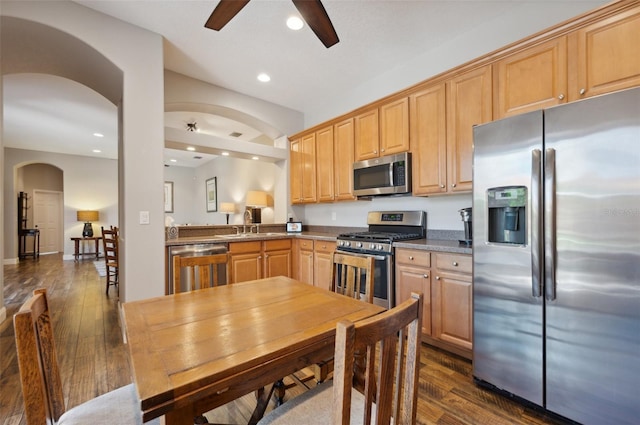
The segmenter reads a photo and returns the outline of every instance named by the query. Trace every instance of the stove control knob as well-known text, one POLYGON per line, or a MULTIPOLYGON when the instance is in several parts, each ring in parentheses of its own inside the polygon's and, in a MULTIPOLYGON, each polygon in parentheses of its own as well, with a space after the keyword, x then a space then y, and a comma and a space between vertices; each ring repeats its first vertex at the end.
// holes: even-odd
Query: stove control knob
POLYGON ((376 248, 376 244, 372 243, 371 243, 369 247, 370 250, 375 250, 376 248))
POLYGON ((383 245, 379 244, 378 243, 377 249, 379 250, 383 250, 383 245))
POLYGON ((352 244, 351 243, 350 241, 345 241, 345 243, 344 243, 346 247, 348 247, 352 244))
POLYGON ((357 248, 362 248, 363 246, 363 244, 361 242, 357 242, 356 245, 357 248))

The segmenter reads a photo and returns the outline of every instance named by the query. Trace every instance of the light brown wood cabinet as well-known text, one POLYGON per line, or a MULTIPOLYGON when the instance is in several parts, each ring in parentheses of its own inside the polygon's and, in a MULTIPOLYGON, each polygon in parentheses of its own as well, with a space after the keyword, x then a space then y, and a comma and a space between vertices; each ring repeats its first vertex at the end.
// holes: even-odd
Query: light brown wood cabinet
POLYGON ((290 188, 291 202, 295 204, 316 202, 317 198, 316 191, 316 141, 315 132, 290 142, 290 188))
POLYGON ((412 187, 414 195, 426 195, 447 193, 447 176, 446 99, 445 83, 441 83, 410 95, 410 118, 412 157, 412 187))
POLYGON ((422 292, 424 300, 422 326, 422 335, 432 335, 431 310, 431 260, 430 262, 431 255, 428 251, 397 248, 395 254, 396 294, 396 305, 410 298, 412 292, 422 292))
POLYGON ((569 34, 569 101, 585 98, 633 87, 640 86, 640 4, 636 3, 636 7, 595 22, 569 34))
POLYGON ((355 160, 359 161, 408 151, 410 147, 409 126, 409 98, 401 98, 355 116, 355 160))
POLYGON ((336 242, 332 242, 317 240, 314 243, 314 273, 313 280, 314 286, 324 289, 331 290, 331 285, 333 254, 337 246, 336 242))
POLYGON ((452 78, 446 82, 447 90, 446 110, 447 128, 447 192, 468 192, 472 190, 473 126, 492 121, 492 95, 491 66, 487 65, 461 74, 452 78))
POLYGON ((235 283, 281 275, 291 277, 292 271, 292 247, 290 239, 276 239, 278 240, 235 242, 229 243, 230 278, 230 282, 235 283))
POLYGON ((294 256, 297 260, 296 274, 293 276, 298 280, 308 284, 313 285, 314 257, 313 251, 314 247, 314 241, 311 239, 295 239, 295 251, 294 256))
POLYGON ((318 202, 332 202, 334 199, 334 130, 333 125, 315 132, 316 143, 317 187, 318 202))
POLYGON ((353 189, 353 176, 354 150, 354 118, 349 118, 336 124, 333 131, 334 143, 333 148, 335 173, 334 177, 335 191, 334 189, 335 200, 354 200, 353 189))
POLYGON ((397 248, 395 252, 396 272, 396 304, 406 300, 413 291, 421 291, 424 295, 424 303, 422 337, 424 341, 468 358, 472 357, 472 277, 471 272, 472 260, 470 255, 433 252, 403 248, 397 248))
POLYGON ((549 107, 567 102, 567 37, 563 36, 521 51, 496 62, 493 66, 494 112, 494 118, 498 119, 526 112, 549 107))
POLYGON ((436 253, 435 258, 435 265, 432 292, 432 337, 470 351, 472 350, 472 337, 473 333, 472 312, 473 308, 472 295, 472 259, 470 255, 436 253))

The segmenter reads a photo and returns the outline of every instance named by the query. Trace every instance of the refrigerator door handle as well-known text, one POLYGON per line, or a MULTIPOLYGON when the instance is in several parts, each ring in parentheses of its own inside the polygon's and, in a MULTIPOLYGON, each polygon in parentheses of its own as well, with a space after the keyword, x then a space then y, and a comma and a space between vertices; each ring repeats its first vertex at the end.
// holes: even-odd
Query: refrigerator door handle
POLYGON ((548 147, 545 151, 545 165, 544 208, 545 212, 544 221, 545 227, 544 240, 545 261, 544 265, 545 275, 545 298, 550 301, 556 299, 556 280, 555 276, 556 270, 556 208, 555 200, 556 188, 556 165, 556 150, 548 147))
POLYGON ((542 154, 540 149, 535 149, 532 151, 531 166, 531 214, 532 219, 531 230, 531 249, 532 285, 532 296, 537 298, 542 296, 541 261, 543 257, 542 244, 542 212, 541 208, 542 190, 542 154))

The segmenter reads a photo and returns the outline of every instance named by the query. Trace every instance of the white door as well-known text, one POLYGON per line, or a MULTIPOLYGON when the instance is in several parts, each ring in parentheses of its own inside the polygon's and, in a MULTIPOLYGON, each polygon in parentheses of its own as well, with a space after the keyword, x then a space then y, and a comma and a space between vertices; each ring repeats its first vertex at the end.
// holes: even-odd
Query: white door
POLYGON ((62 228, 63 230, 62 216, 63 194, 59 192, 34 190, 34 212, 33 210, 34 223, 40 231, 40 253, 51 253, 63 251, 63 247, 62 228))

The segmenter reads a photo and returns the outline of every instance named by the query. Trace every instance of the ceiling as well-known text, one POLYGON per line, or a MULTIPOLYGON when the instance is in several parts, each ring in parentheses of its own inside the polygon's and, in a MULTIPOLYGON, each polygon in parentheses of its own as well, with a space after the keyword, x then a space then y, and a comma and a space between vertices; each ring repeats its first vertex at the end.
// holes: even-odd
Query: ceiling
MULTIPOLYGON (((133 0, 125 1, 75 0, 79 4, 157 33, 164 37, 164 57, 166 69, 305 113, 318 104, 328 103, 364 83, 375 79, 447 42, 492 21, 494 31, 500 31, 501 17, 516 8, 535 9, 555 7, 547 0, 458 1, 412 0, 324 0, 323 3, 340 39, 339 43, 327 50, 307 26, 296 33, 285 26, 287 17, 298 14, 291 0, 253 0, 219 32, 204 28, 204 24, 217 3, 211 0, 133 0), (262 71, 272 76, 269 83, 259 82, 256 77, 262 71)), ((20 74, 4 77, 4 146, 113 158, 117 155, 117 114, 113 105, 87 87, 51 76, 20 74), (93 136, 94 131, 104 133, 104 139, 93 136), (94 146, 101 147, 101 154, 92 153, 94 146)), ((260 143, 273 143, 266 136, 244 124, 208 114, 188 112, 166 112, 165 126, 186 129, 187 122, 196 122, 201 132, 228 139, 231 132, 243 133, 242 140, 260 143)), ((595 7, 603 1, 552 1, 567 6, 562 10, 566 16, 550 16, 546 27, 595 7)), ((198 166, 215 156, 207 154, 195 161, 191 152, 167 150, 164 160, 176 159, 175 165, 198 166)))

